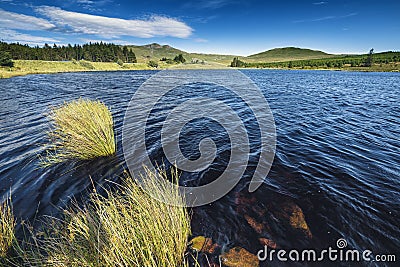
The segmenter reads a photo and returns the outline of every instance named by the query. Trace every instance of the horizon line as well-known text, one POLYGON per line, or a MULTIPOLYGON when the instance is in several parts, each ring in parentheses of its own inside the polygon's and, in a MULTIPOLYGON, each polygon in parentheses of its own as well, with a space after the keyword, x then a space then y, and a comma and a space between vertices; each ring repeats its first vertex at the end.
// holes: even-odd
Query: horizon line
MULTIPOLYGON (((91 43, 97 43, 112 44, 122 46, 138 46, 140 47, 152 45, 168 46, 186 53, 194 54, 217 55, 247 57, 255 55, 276 49, 293 48, 322 52, 331 55, 343 56, 344 55, 364 55, 369 53, 367 52, 331 52, 323 50, 316 48, 304 47, 288 45, 289 46, 283 46, 268 48, 262 51, 252 53, 247 55, 230 53, 208 52, 201 52, 189 49, 179 48, 166 43, 162 44, 156 42, 152 42, 145 44, 136 44, 124 42, 123 44, 119 44, 111 40, 110 42, 102 40, 88 40, 84 42, 68 43, 46 43, 42 45, 36 44, 30 44, 29 42, 23 43, 17 41, 15 42, 8 42, 0 39, 1 42, 9 44, 15 44, 26 45, 32 47, 44 47, 46 44, 52 47, 54 44, 58 47, 72 45, 70 46, 79 45, 83 45, 91 43)), ((400 50, 380 50, 376 52, 374 48, 374 53, 395 52, 400 52, 400 50)))

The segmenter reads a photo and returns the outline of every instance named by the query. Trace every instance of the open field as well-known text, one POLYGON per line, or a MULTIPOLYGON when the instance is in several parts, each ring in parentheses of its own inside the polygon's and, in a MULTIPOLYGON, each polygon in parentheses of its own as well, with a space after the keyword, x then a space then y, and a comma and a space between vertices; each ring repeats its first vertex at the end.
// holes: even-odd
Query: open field
POLYGON ((73 72, 96 71, 107 71, 130 70, 141 70, 152 69, 144 63, 126 63, 121 66, 116 63, 110 62, 67 61, 51 61, 29 60, 14 60, 14 67, 0 67, 0 78, 8 78, 16 76, 20 76, 30 74, 41 74, 52 73, 73 72))
MULTIPOLYGON (((42 74, 53 73, 74 72, 101 71, 115 71, 138 70, 148 70, 155 69, 148 66, 147 63, 124 63, 122 67, 116 63, 110 62, 100 62, 78 61, 51 61, 29 60, 14 60, 14 67, 0 67, 0 78, 8 78, 16 76, 21 76, 31 74, 42 74)), ((207 62, 203 64, 193 64, 189 63, 181 64, 167 64, 164 62, 157 62, 159 66, 158 69, 215 69, 228 68, 227 63, 226 65, 214 62, 207 62)))
POLYGON ((169 66, 168 69, 225 69, 229 68, 227 64, 225 64, 214 62, 207 61, 205 64, 198 63, 198 64, 187 63, 181 64, 174 64, 169 66))

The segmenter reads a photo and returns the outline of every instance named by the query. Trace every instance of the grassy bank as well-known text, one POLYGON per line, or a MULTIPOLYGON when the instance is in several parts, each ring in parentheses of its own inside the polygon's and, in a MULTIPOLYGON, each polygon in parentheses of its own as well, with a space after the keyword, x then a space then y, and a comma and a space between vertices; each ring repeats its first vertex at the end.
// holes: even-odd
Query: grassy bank
MULTIPOLYGON (((138 70, 151 70, 155 68, 149 67, 147 63, 124 63, 122 66, 116 63, 110 62, 100 62, 78 61, 52 61, 30 60, 14 60, 14 67, 0 67, 0 78, 8 78, 16 76, 21 76, 31 74, 47 74, 52 73, 75 72, 100 71, 115 71, 138 70)), ((193 64, 189 63, 183 64, 168 64, 159 60, 158 65, 158 69, 216 69, 227 68, 227 65, 213 62, 202 64, 193 64)))
POLYGON ((203 64, 199 63, 195 64, 189 63, 180 64, 172 65, 168 66, 168 69, 227 69, 229 68, 228 65, 223 64, 214 62, 208 62, 203 64))
POLYGON ((243 67, 243 69, 268 69, 291 70, 325 70, 342 71, 365 72, 400 72, 400 63, 393 63, 389 64, 375 64, 370 67, 351 67, 350 65, 346 65, 340 68, 336 67, 312 67, 308 66, 302 67, 292 67, 292 68, 281 66, 255 66, 243 67))
POLYGON ((137 70, 141 70, 152 69, 145 63, 124 63, 122 66, 116 63, 110 62, 99 62, 77 61, 52 61, 30 60, 14 60, 14 67, 0 67, 0 78, 8 78, 16 76, 21 76, 31 74, 41 74, 54 73, 73 72, 96 71, 110 71, 137 70))
POLYGON ((348 71, 355 71, 374 72, 400 72, 400 62, 396 62, 398 63, 380 64, 375 64, 370 67, 357 67, 345 66, 343 69, 343 70, 348 71))

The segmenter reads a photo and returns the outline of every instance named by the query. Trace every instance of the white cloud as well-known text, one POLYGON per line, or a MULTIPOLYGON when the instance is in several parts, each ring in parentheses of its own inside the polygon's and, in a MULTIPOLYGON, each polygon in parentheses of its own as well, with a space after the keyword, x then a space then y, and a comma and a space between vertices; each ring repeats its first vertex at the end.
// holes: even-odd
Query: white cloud
POLYGON ((47 30, 51 29, 55 27, 55 25, 44 19, 26 15, 10 12, 0 9, 0 24, 2 28, 12 29, 31 30, 47 30))
POLYGON ((77 33, 96 35, 105 38, 117 38, 121 36, 131 36, 143 38, 149 38, 157 36, 168 36, 182 38, 190 37, 193 29, 184 23, 176 19, 163 16, 153 16, 145 20, 130 20, 93 15, 67 11, 56 7, 44 6, 36 8, 36 11, 49 18, 52 23, 56 24, 58 29, 62 31, 69 31, 77 33))
POLYGON ((13 30, 5 29, 0 28, 1 34, 1 38, 3 41, 10 42, 17 42, 25 44, 34 45, 42 45, 45 43, 59 43, 60 41, 56 39, 47 37, 35 36, 27 34, 20 33, 13 30))

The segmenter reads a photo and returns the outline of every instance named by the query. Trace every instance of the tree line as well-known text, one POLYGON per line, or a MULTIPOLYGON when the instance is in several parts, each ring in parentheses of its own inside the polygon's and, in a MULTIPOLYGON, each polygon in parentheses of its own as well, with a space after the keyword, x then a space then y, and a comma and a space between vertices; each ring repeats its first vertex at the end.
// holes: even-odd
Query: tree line
POLYGON ((11 58, 11 55, 7 52, 0 50, 0 66, 14 67, 12 66, 14 66, 14 64, 11 58))
POLYGON ((229 66, 234 67, 246 67, 247 63, 243 61, 242 61, 237 57, 235 57, 231 63, 231 65, 229 66))
POLYGON ((184 55, 180 54, 174 57, 176 58, 173 59, 164 57, 159 60, 162 61, 163 61, 167 63, 168 64, 181 63, 185 63, 186 61, 186 59, 182 56, 184 55))
POLYGON ((46 44, 42 47, 37 46, 33 47, 16 43, 12 43, 0 42, 0 50, 2 54, 7 53, 11 56, 11 59, 18 60, 35 60, 58 61, 85 60, 95 62, 114 62, 135 63, 137 62, 135 53, 130 49, 125 46, 122 47, 111 43, 95 42, 97 43, 90 43, 82 45, 76 44, 72 46, 71 44, 59 46, 55 44, 51 46, 46 44))
POLYGON ((261 62, 251 63, 242 61, 237 58, 234 58, 231 64, 231 67, 268 68, 335 68, 341 68, 345 66, 356 67, 370 67, 374 64, 387 64, 400 62, 400 52, 386 52, 373 54, 373 49, 366 55, 350 55, 342 56, 331 58, 317 59, 303 60, 287 61, 283 62, 261 62))

